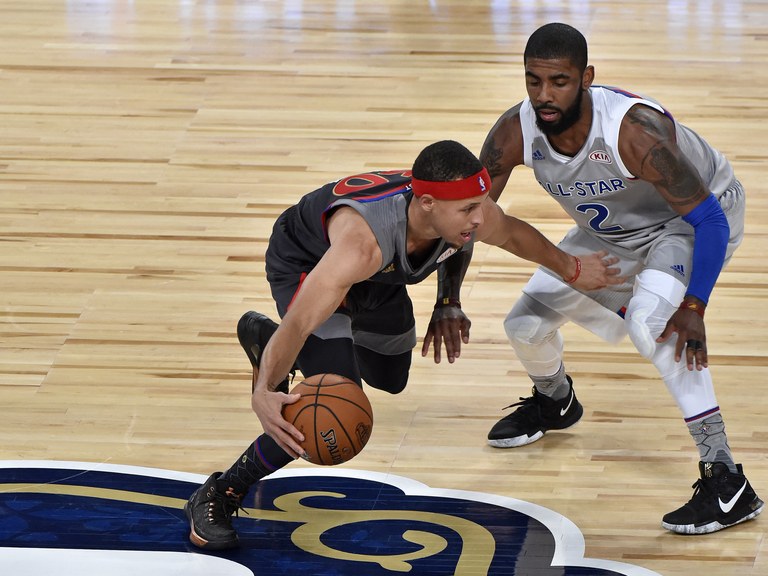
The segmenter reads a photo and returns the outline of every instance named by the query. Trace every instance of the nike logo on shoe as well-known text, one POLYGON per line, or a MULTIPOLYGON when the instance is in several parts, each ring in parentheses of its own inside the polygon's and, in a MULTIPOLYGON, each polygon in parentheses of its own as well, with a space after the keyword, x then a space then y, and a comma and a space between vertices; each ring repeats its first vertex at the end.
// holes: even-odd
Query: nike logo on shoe
POLYGON ((565 415, 567 413, 571 406, 573 402, 575 395, 573 391, 574 390, 571 390, 571 394, 568 405, 564 408, 560 410, 560 415, 561 417, 565 415))
POLYGON ((723 513, 729 513, 735 505, 738 500, 746 488, 748 482, 745 480, 743 485, 733 497, 727 502, 723 502, 723 500, 718 497, 719 506, 723 513))

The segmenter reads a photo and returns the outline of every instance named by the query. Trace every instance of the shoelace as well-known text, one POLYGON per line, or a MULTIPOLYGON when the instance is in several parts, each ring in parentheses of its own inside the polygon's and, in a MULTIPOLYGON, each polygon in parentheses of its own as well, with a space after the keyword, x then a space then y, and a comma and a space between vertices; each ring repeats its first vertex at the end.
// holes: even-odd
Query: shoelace
POLYGON ((527 422, 534 422, 538 419, 540 412, 540 406, 533 396, 530 397, 520 397, 520 401, 512 404, 504 408, 504 410, 518 406, 520 406, 519 409, 505 416, 504 419, 519 419, 521 416, 525 418, 527 422))
POLYGON ((713 491, 711 484, 711 482, 707 482, 701 478, 696 480, 692 485, 694 492, 689 502, 695 501, 700 494, 702 498, 711 495, 713 491))
POLYGON ((210 522, 214 522, 218 520, 224 520, 228 525, 231 524, 230 519, 233 513, 239 518, 239 511, 243 510, 248 516, 249 514, 246 509, 241 505, 241 496, 229 490, 225 494, 215 491, 213 495, 214 499, 209 501, 208 510, 208 517, 210 522))
POLYGON ((502 409, 505 410, 518 406, 523 406, 536 404, 533 396, 530 397, 519 397, 520 401, 509 405, 502 409))

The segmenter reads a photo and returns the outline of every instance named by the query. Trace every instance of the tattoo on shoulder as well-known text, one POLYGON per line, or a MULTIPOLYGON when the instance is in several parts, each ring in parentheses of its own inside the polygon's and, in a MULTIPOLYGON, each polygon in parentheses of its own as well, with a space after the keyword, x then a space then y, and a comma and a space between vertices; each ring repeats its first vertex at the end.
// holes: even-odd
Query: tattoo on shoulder
POLYGON ((639 125, 647 131, 662 136, 663 132, 663 128, 659 123, 659 119, 658 112, 643 105, 634 105, 627 113, 626 117, 631 123, 639 125))

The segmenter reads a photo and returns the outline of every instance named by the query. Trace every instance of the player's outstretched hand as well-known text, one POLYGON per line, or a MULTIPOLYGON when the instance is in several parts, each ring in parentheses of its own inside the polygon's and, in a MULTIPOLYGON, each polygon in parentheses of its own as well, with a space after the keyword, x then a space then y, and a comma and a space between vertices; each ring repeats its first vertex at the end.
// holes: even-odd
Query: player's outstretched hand
POLYGON ((619 262, 619 257, 610 256, 608 252, 604 250, 579 257, 581 264, 581 270, 577 279, 573 283, 574 288, 584 291, 588 291, 624 283, 626 279, 620 275, 620 269, 614 265, 619 262))
POLYGON ((708 366, 708 356, 704 321, 702 317, 694 311, 687 309, 678 309, 668 321, 664 330, 656 342, 660 343, 669 339, 676 332, 678 336, 675 347, 675 361, 679 362, 682 356, 683 347, 685 350, 686 362, 688 370, 701 370, 708 366))
POLYGON ((434 340, 434 363, 441 363, 441 349, 444 343, 449 363, 453 363, 460 355, 462 343, 468 343, 471 322, 459 306, 450 306, 436 307, 431 317, 422 348, 422 356, 426 357, 434 340))
POLYGON ((274 439, 280 447, 295 459, 303 456, 305 452, 299 443, 304 440, 303 435, 291 424, 282 417, 282 407, 286 404, 292 404, 301 398, 301 394, 287 394, 280 392, 271 392, 267 390, 257 389, 252 396, 252 408, 261 422, 264 432, 274 439))

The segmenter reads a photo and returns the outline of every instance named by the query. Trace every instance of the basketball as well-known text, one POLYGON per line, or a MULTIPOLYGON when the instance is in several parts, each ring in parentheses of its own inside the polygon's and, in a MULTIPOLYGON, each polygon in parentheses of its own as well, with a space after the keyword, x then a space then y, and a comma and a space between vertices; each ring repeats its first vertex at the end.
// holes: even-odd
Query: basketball
POLYGON ((373 423, 373 414, 371 405, 361 386, 346 378, 335 374, 316 374, 297 384, 290 392, 301 394, 301 398, 297 402, 283 406, 283 417, 292 424, 304 435, 305 439, 302 445, 307 454, 306 459, 314 464, 325 465, 335 465, 348 461, 361 451, 370 437, 373 423))

